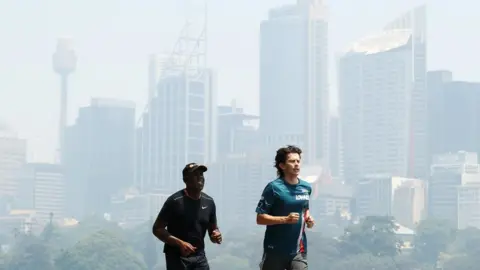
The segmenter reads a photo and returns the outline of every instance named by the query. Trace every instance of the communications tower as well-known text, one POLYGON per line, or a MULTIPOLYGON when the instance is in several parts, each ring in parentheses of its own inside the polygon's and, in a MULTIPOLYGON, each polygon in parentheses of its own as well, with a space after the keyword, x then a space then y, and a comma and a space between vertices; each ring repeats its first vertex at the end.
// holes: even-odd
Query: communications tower
POLYGON ((63 163, 64 154, 65 146, 65 131, 67 123, 67 102, 68 80, 68 76, 74 71, 76 67, 77 59, 75 52, 73 48, 73 39, 65 37, 63 38, 59 38, 57 42, 56 50, 52 57, 53 63, 53 68, 56 73, 60 76, 61 82, 61 94, 60 105, 59 130, 59 148, 58 152, 59 156, 59 162, 63 163))

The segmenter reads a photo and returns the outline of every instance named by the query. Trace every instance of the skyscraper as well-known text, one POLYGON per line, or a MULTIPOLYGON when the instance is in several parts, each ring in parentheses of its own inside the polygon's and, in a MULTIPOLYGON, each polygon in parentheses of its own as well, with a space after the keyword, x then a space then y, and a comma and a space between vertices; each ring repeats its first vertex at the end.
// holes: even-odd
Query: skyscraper
POLYGON ((427 140, 428 127, 427 122, 426 55, 426 7, 422 6, 406 13, 390 23, 378 34, 364 38, 353 44, 339 60, 339 111, 341 119, 341 130, 343 153, 344 176, 347 181, 354 182, 367 174, 384 173, 401 177, 422 178, 428 174, 429 164, 427 140))
POLYGON ((456 81, 452 81, 452 72, 442 71, 433 71, 428 73, 428 87, 430 95, 429 100, 429 124, 432 130, 429 137, 430 153, 431 156, 449 152, 466 151, 480 154, 480 143, 478 139, 480 135, 480 103, 480 83, 476 82, 456 81))
POLYGON ((138 133, 140 137, 137 141, 136 184, 143 192, 155 189, 165 192, 173 192, 185 185, 182 181, 181 170, 188 162, 209 163, 214 162, 216 158, 216 125, 217 121, 216 88, 216 77, 214 71, 206 67, 206 25, 196 37, 191 30, 191 24, 187 22, 181 33, 171 54, 158 58, 154 65, 150 62, 150 85, 156 83, 156 88, 150 91, 147 105, 141 118, 138 133), (159 76, 156 80, 155 74, 159 76))
MULTIPOLYGON (((442 154, 450 151, 446 151, 442 146, 445 140, 445 134, 443 133, 445 126, 443 114, 446 101, 445 96, 444 86, 453 80, 453 75, 451 71, 443 70, 439 70, 435 71, 431 71, 427 73, 427 86, 429 98, 428 99, 428 117, 429 137, 428 142, 429 148, 428 153, 430 163, 434 155, 442 154)), ((452 152, 456 152, 461 149, 456 149, 452 152)))
POLYGON ((26 140, 19 138, 6 123, 0 120, 0 197, 6 196, 13 200, 17 194, 19 184, 16 177, 26 161, 26 140))
POLYGON ((341 178, 342 174, 341 148, 340 141, 340 121, 338 116, 332 116, 329 120, 329 141, 330 145, 329 150, 330 150, 329 159, 330 157, 329 165, 332 176, 336 178, 341 178))
POLYGON ((245 113, 243 109, 236 106, 235 101, 232 101, 232 106, 218 106, 218 116, 217 127, 218 135, 217 146, 218 158, 222 159, 232 154, 242 154, 257 147, 254 143, 256 140, 257 130, 253 122, 257 121, 258 116, 245 113))
POLYGON ((65 160, 67 177, 67 199, 68 213, 77 217, 92 213, 103 214, 110 210, 110 196, 119 191, 132 186, 134 179, 134 160, 135 108, 134 102, 111 99, 92 99, 90 106, 84 107, 80 109, 75 125, 69 128, 65 160))
POLYGON ((269 13, 269 18, 261 23, 260 44, 260 132, 262 137, 267 138, 266 142, 275 142, 274 149, 283 144, 297 144, 305 149, 304 159, 308 162, 316 162, 323 161, 328 163, 328 116, 329 112, 328 77, 328 36, 327 9, 321 0, 298 0, 296 5, 290 5, 272 9, 269 13))
POLYGON ((163 78, 159 83, 157 96, 151 100, 149 113, 144 115, 141 131, 142 138, 138 147, 142 154, 139 155, 138 167, 139 171, 137 183, 141 190, 159 189, 168 192, 178 189, 183 185, 181 174, 182 168, 189 162, 205 163, 214 161, 215 155, 215 146, 216 130, 214 126, 216 122, 216 105, 212 100, 214 88, 214 74, 209 70, 204 70, 199 78, 193 79, 189 78, 185 73, 173 75, 163 78))

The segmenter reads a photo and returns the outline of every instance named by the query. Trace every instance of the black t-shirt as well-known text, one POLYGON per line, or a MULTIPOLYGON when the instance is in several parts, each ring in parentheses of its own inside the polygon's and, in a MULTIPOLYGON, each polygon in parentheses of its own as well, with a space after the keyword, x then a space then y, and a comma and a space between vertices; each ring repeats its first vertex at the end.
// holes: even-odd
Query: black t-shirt
MULTIPOLYGON (((185 190, 180 190, 169 197, 165 202, 157 218, 167 223, 167 231, 173 236, 189 243, 197 248, 197 254, 204 251, 204 240, 207 230, 212 228, 216 228, 217 223, 216 212, 216 207, 213 198, 202 192, 199 200, 196 200, 191 198, 185 194, 185 190)), ((166 253, 179 253, 179 248, 165 244, 164 251, 166 253)))

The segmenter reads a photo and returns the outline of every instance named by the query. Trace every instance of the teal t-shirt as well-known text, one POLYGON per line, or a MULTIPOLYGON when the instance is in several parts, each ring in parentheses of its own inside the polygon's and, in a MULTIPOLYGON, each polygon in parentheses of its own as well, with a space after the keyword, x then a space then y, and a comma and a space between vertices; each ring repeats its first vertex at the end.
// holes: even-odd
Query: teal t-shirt
POLYGON ((307 253, 307 241, 305 233, 305 210, 309 209, 309 201, 312 190, 311 185, 306 181, 299 179, 299 183, 295 185, 288 184, 283 179, 279 178, 266 185, 261 198, 256 209, 257 214, 268 214, 274 216, 287 216, 293 212, 299 213, 300 217, 298 224, 291 224, 269 225, 266 229, 264 241, 264 252, 271 253, 294 255, 298 253, 307 253))

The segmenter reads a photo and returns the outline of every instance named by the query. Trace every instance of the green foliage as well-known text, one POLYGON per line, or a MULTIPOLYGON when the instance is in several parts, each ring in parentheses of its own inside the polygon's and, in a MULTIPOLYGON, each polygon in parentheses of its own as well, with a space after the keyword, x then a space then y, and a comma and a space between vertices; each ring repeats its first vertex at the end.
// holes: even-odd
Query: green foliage
POLYGON ((473 269, 471 270, 478 269, 480 261, 480 259, 477 257, 465 255, 460 255, 462 256, 457 256, 452 258, 444 263, 442 268, 444 269, 442 270, 464 270, 462 269, 468 270, 473 269))
POLYGON ((10 259, 6 264, 8 265, 7 269, 12 270, 36 270, 40 269, 45 270, 55 270, 53 259, 53 257, 47 244, 37 237, 32 235, 21 235, 13 249, 14 251, 11 255, 10 259))
POLYGON ((308 258, 309 264, 318 266, 322 266, 321 270, 328 269, 338 261, 342 256, 340 245, 339 241, 335 239, 330 237, 326 237, 321 234, 316 232, 308 233, 308 243, 309 251, 308 258))
POLYGON ((15 242, 8 254, 0 258, 8 270, 62 270, 66 269, 79 270, 110 270, 114 269, 147 270, 147 266, 141 254, 133 250, 132 246, 125 238, 126 231, 123 230, 115 224, 93 216, 83 222, 70 228, 58 228, 50 224, 45 227, 43 232, 39 236, 19 233, 15 240, 15 242))
POLYGON ((397 238, 395 232, 397 228, 392 217, 381 217, 369 216, 364 219, 358 224, 352 225, 346 228, 344 236, 342 238, 342 243, 341 247, 343 253, 353 255, 365 253, 368 253, 374 256, 394 256, 398 254, 403 243, 397 238))
POLYGON ((105 230, 97 232, 82 240, 75 245, 70 249, 62 252, 56 262, 57 268, 59 270, 65 270, 69 269, 76 270, 86 270, 95 269, 99 270, 122 269, 140 270, 147 269, 147 267, 139 255, 135 254, 132 249, 128 247, 125 241, 113 233, 105 230))
POLYGON ((452 241, 455 237, 455 230, 447 222, 439 220, 430 219, 421 222, 418 226, 416 232, 414 243, 415 248, 414 251, 414 255, 418 261, 433 264, 437 261, 439 256, 441 252, 445 252, 448 246, 452 241))
POLYGON ((124 230, 123 233, 127 242, 129 243, 133 250, 139 252, 142 256, 144 261, 149 269, 164 269, 164 257, 162 252, 163 248, 163 243, 157 240, 152 234, 152 230, 153 220, 149 220, 149 221, 135 227, 124 230))
POLYGON ((5 252, 0 251, 0 270, 7 270, 7 267, 10 260, 8 254, 4 253, 5 252))
MULTIPOLYGON (((418 225, 414 241, 416 245, 413 250, 402 249, 402 242, 395 233, 396 226, 392 217, 367 217, 358 223, 349 225, 340 237, 333 237, 331 232, 307 231, 309 251, 308 258, 310 268, 320 270, 430 270, 439 269, 450 270, 477 269, 480 262, 480 230, 473 228, 458 231, 454 230, 445 222, 434 220, 427 220, 418 225)), ((164 257, 161 251, 162 243, 154 238, 151 233, 151 221, 130 229, 123 229, 111 222, 93 216, 79 224, 70 228, 59 228, 51 225, 46 227, 42 233, 37 236, 28 234, 18 234, 8 253, 0 255, 0 270, 125 270, 165 270, 164 257)), ((249 232, 239 228, 224 233, 224 242, 220 245, 210 244, 207 239, 206 251, 212 270, 235 270, 258 269, 262 253, 263 230, 249 232)))
POLYGON ((5 244, 7 243, 9 239, 8 235, 4 234, 1 234, 0 232, 0 246, 1 244, 5 244))
POLYGON ((480 255, 480 229, 474 228, 469 228, 462 230, 458 231, 456 234, 455 240, 449 247, 448 253, 460 255, 468 255, 475 256, 480 255))
POLYGON ((246 259, 249 265, 250 265, 250 269, 257 269, 261 259, 263 247, 263 233, 254 233, 242 234, 238 235, 239 230, 234 230, 223 235, 225 239, 232 239, 232 241, 222 243, 220 252, 220 256, 224 256, 224 254, 231 254, 236 257, 246 259))
POLYGON ((391 270, 396 269, 396 262, 390 257, 380 257, 374 256, 370 254, 361 254, 357 255, 353 255, 348 257, 344 260, 342 260, 335 264, 329 269, 336 270, 365 270, 369 269, 382 270, 391 270))

